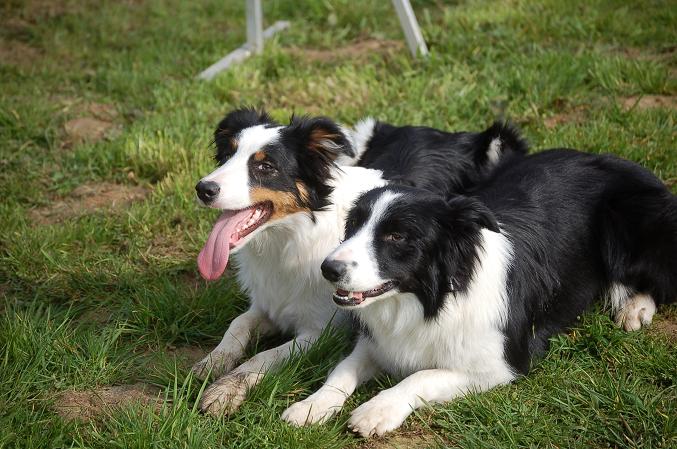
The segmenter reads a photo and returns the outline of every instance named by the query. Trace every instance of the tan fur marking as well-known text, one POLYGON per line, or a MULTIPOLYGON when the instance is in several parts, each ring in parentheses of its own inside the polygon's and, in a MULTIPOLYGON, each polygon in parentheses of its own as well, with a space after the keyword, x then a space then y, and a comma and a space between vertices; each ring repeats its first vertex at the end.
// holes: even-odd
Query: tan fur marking
MULTIPOLYGON (((323 142, 328 141, 332 141, 340 136, 339 135, 331 133, 326 130, 322 129, 315 129, 310 133, 309 148, 316 151, 323 151, 327 149, 323 146, 323 142)), ((329 153, 334 159, 336 155, 333 155, 330 151, 329 153)))
POLYGON ((263 161, 266 157, 266 153, 263 151, 257 151, 254 155, 254 160, 259 161, 263 161))
POLYGON ((302 181, 297 179, 295 183, 296 186, 300 196, 305 202, 308 202, 309 197, 306 185, 302 181))
POLYGON ((271 219, 279 219, 291 214, 304 211, 308 211, 308 209, 300 205, 293 193, 287 192, 277 191, 261 187, 255 187, 250 190, 250 194, 251 198, 254 203, 269 201, 273 203, 274 210, 271 219))

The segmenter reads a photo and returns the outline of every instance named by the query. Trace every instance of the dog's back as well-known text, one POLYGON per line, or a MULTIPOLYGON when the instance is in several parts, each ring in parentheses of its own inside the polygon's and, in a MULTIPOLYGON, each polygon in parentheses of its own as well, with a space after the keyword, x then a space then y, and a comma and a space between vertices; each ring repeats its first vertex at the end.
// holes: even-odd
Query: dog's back
POLYGON ((445 195, 462 193, 475 185, 499 165, 514 157, 526 155, 529 146, 511 125, 497 122, 482 132, 447 132, 432 128, 420 126, 395 126, 385 123, 368 120, 357 124, 354 135, 357 165, 382 171, 385 177, 390 183, 420 188, 445 195))
POLYGON ((520 366, 525 372, 532 356, 541 354, 546 348, 548 337, 574 324, 582 312, 590 307, 596 298, 608 296, 618 322, 629 330, 640 327, 642 319, 650 320, 656 305, 677 300, 677 199, 654 175, 636 164, 608 155, 593 155, 567 150, 550 150, 501 166, 476 194, 491 209, 514 244, 514 262, 509 275, 510 317, 506 331, 509 336, 507 352, 513 366, 520 366), (629 316, 631 307, 644 307, 644 318, 635 311, 629 316))

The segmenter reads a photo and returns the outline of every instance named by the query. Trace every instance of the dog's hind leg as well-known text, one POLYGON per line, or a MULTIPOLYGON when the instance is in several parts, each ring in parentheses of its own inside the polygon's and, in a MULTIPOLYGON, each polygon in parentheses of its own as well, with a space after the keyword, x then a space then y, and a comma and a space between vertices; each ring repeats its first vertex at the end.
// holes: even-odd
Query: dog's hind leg
POLYGON ((656 310, 656 304, 652 297, 648 294, 636 293, 631 289, 620 284, 616 284, 611 288, 609 293, 613 316, 616 324, 620 327, 627 331, 632 331, 639 330, 641 327, 650 325, 656 310))
POLYGON ((248 391, 260 382, 267 371, 285 360, 295 351, 304 351, 316 341, 321 332, 312 333, 304 333, 293 340, 272 349, 260 352, 228 374, 218 379, 205 390, 199 404, 200 410, 211 415, 231 414, 237 410, 244 400, 248 391))
POLYGON ((192 367, 193 374, 200 379, 206 378, 210 373, 215 378, 231 371, 242 357, 247 346, 254 334, 266 335, 272 333, 275 329, 273 323, 267 318, 265 314, 256 308, 250 306, 250 309, 235 318, 230 325, 217 347, 192 367))
POLYGON ((627 331, 633 331, 650 324, 658 306, 674 302, 677 298, 677 212, 677 197, 673 196, 662 187, 647 187, 645 179, 624 178, 624 183, 636 184, 628 193, 624 191, 609 199, 601 214, 602 256, 607 274, 611 284, 609 294, 613 316, 617 324, 627 331))

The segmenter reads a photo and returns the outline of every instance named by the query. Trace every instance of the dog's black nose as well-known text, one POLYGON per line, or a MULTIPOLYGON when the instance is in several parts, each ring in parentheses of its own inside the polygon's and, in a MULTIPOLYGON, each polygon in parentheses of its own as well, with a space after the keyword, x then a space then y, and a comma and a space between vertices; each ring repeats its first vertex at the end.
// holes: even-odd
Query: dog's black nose
POLYGON ((210 181, 199 181, 196 186, 195 189, 199 198, 205 203, 207 204, 211 202, 215 199, 218 194, 220 190, 220 186, 216 182, 210 181))
POLYGON ((347 264, 341 261, 325 259, 321 266, 321 270, 324 277, 328 280, 332 282, 336 282, 344 276, 347 270, 347 264))

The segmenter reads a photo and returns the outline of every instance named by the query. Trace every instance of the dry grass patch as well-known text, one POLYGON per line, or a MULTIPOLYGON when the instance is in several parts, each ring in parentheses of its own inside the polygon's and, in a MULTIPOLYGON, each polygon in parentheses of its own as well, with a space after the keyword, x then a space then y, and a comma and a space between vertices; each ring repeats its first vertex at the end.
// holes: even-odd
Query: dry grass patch
POLYGON ((55 410, 60 416, 69 421, 78 420, 87 422, 102 417, 114 409, 135 404, 154 407, 157 411, 165 401, 160 397, 160 389, 146 384, 138 383, 129 385, 111 386, 81 391, 66 391, 60 394, 56 400, 54 406, 55 410))
POLYGON ((22 68, 29 68, 38 64, 42 54, 40 50, 23 42, 15 40, 6 40, 0 39, 0 64, 4 64, 13 65, 22 68))
POLYGON ((583 123, 586 117, 587 106, 581 105, 567 107, 562 105, 559 109, 560 111, 542 120, 544 125, 548 129, 553 129, 559 126, 570 123, 579 124, 583 123))
POLYGON ((43 225, 59 223, 93 212, 101 210, 115 210, 127 206, 133 202, 143 200, 149 193, 149 189, 139 186, 133 186, 104 182, 100 183, 91 183, 82 185, 73 190, 67 198, 55 199, 47 206, 31 210, 30 217, 34 223, 43 225))
POLYGON ((420 428, 414 428, 416 429, 398 430, 392 433, 389 433, 382 437, 376 437, 366 440, 357 447, 361 449, 424 449, 444 447, 444 442, 441 438, 430 431, 420 428))
POLYGON ((298 57, 317 62, 329 62, 348 59, 362 61, 376 54, 380 55, 389 54, 401 51, 404 47, 404 42, 393 40, 367 39, 363 39, 351 43, 345 46, 331 49, 320 49, 291 47, 286 51, 293 56, 298 57))
POLYGON ((673 305, 674 306, 665 306, 660 310, 660 314, 655 316, 648 332, 672 344, 677 344, 677 306, 673 305))
POLYGON ((627 111, 632 109, 645 110, 654 108, 677 109, 677 96, 673 95, 642 95, 640 96, 620 97, 621 108, 627 111))
POLYGON ((103 139, 111 128, 112 129, 114 125, 110 122, 90 117, 71 119, 64 124, 64 129, 69 141, 73 143, 88 142, 94 142, 103 139))
POLYGON ((168 352, 176 361, 178 366, 187 367, 191 367, 195 363, 205 357, 210 352, 198 346, 190 345, 189 346, 171 347, 168 348, 168 352))

